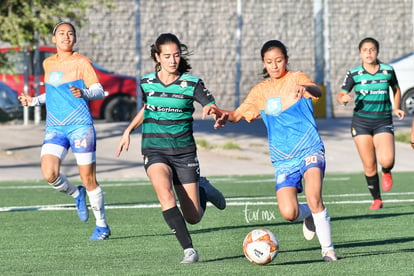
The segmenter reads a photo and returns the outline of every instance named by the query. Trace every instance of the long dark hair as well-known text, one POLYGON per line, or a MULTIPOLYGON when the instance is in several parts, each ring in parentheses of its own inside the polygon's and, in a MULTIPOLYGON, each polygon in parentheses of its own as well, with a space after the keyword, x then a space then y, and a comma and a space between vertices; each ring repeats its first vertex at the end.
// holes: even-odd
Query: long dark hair
POLYGON ((155 71, 157 72, 161 70, 161 68, 160 64, 157 60, 156 58, 156 54, 160 55, 161 51, 161 45, 172 43, 176 44, 180 50, 180 62, 177 70, 180 74, 183 73, 190 71, 192 68, 190 64, 189 65, 188 57, 190 54, 186 45, 181 43, 178 38, 174 34, 170 33, 163 33, 156 39, 155 43, 151 45, 151 57, 155 62, 156 63, 155 67, 155 71))
MULTIPOLYGON (((288 58, 287 52, 287 48, 286 47, 281 41, 277 40, 270 40, 265 43, 264 44, 261 49, 261 57, 263 62, 264 60, 264 56, 266 52, 275 48, 276 48, 280 49, 285 58, 288 58)), ((268 72, 267 71, 265 67, 262 72, 263 78, 268 78, 269 76, 268 72)))

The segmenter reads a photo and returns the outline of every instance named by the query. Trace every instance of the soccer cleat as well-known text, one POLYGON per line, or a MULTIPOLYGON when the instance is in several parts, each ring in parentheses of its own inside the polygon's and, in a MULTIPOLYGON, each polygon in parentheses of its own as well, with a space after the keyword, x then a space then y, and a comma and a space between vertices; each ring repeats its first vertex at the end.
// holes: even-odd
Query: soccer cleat
POLYGON ((322 254, 323 260, 327 262, 332 261, 337 261, 338 259, 336 254, 334 250, 333 249, 329 249, 325 251, 322 254))
POLYGON ((382 188, 384 191, 388 191, 391 190, 393 183, 392 174, 390 173, 382 173, 382 188))
POLYGON ((199 257, 198 256, 198 252, 193 248, 188 248, 184 250, 184 257, 182 261, 180 262, 183 264, 194 263, 198 262, 199 257))
POLYGON ((200 177, 199 184, 201 188, 203 188, 206 194, 207 200, 211 202, 214 206, 221 210, 225 209, 226 205, 226 201, 222 193, 213 186, 206 177, 200 177))
POLYGON ((312 215, 304 219, 303 224, 303 234, 306 240, 311 240, 315 237, 316 231, 315 233, 315 228, 314 221, 312 215))
POLYGON ((90 240, 104 240, 108 238, 111 234, 111 232, 109 226, 103 227, 96 226, 94 231, 91 237, 90 236, 90 240))
POLYGON ((78 186, 79 195, 75 198, 77 211, 78 216, 81 221, 84 222, 88 221, 89 215, 89 211, 88 207, 86 203, 86 189, 82 186, 78 186))
POLYGON ((370 207, 371 210, 374 210, 382 208, 383 206, 382 200, 378 199, 375 199, 370 207))

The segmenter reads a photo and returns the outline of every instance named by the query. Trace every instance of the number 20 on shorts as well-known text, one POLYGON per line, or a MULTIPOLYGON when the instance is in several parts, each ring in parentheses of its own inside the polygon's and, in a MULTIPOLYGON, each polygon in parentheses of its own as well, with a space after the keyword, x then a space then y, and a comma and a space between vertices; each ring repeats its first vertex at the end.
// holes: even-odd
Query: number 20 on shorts
POLYGON ((314 164, 318 162, 318 157, 315 155, 311 156, 307 156, 305 159, 306 166, 311 165, 309 164, 314 164))

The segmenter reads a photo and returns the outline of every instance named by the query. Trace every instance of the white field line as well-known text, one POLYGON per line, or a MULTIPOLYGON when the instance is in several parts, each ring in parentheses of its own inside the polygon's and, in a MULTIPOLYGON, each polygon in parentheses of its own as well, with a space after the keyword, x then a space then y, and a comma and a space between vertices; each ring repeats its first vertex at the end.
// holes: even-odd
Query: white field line
MULTIPOLYGON (((40 185, 35 185, 15 186, 0 186, 0 190, 4 189, 4 190, 23 189, 51 189, 51 186, 45 183, 46 184, 40 185)), ((101 186, 106 187, 116 187, 135 186, 147 186, 152 185, 148 182, 137 182, 135 183, 128 183, 108 184, 104 184, 101 186)))
MULTIPOLYGON (((365 197, 370 195, 367 193, 362 193, 360 194, 345 194, 327 195, 323 195, 323 198, 342 197, 365 197)), ((391 193, 387 192, 386 194, 383 194, 383 196, 393 196, 410 195, 414 195, 414 192, 395 193, 391 193)), ((251 197, 239 197, 235 198, 226 198, 226 202, 233 201, 246 200, 250 200, 253 198, 251 197)), ((275 196, 264 196, 262 197, 256 197, 252 199, 258 198, 263 199, 274 199, 275 201, 275 196)), ((304 199, 305 195, 303 193, 299 195, 298 194, 298 198, 304 199)))
MULTIPOLYGON (((27 211, 51 211, 72 210, 76 209, 74 205, 70 204, 52 204, 50 205, 43 205, 21 206, 0 207, 0 212, 27 211)), ((274 197, 241 197, 237 198, 227 198, 227 206, 252 206, 277 205, 274 197)), ((145 203, 141 204, 113 205, 104 206, 107 209, 137 209, 160 208, 160 204, 156 203, 145 203)), ((325 204, 329 205, 332 204, 359 204, 370 203, 373 201, 369 199, 365 200, 356 200, 334 201, 325 201, 325 204)), ((414 199, 388 199, 382 201, 385 203, 393 203, 414 202, 414 199)), ((398 196, 402 196, 414 193, 393 193, 393 195, 398 196)), ((340 197, 344 195, 330 195, 330 197, 340 197)), ((348 194, 349 197, 353 197, 356 195, 348 194)), ((368 194, 363 195, 368 197, 368 194)), ((209 202, 208 204, 210 207, 211 205, 209 202)))
MULTIPOLYGON (((255 180, 254 179, 248 180, 242 180, 234 178, 228 177, 226 178, 216 178, 211 182, 220 181, 224 181, 228 182, 233 180, 238 182, 236 183, 257 183, 270 182, 274 182, 274 178, 255 180)), ((123 183, 123 182, 111 184, 102 184, 103 187, 111 187, 134 186, 147 186, 151 185, 149 181, 146 181, 138 180, 135 182, 127 182, 123 183)), ((47 185, 47 183, 43 183, 45 184, 35 185, 13 186, 0 186, 0 190, 17 189, 51 189, 50 185, 47 185)), ((326 177, 325 180, 334 181, 345 181, 351 179, 348 177, 326 177)))

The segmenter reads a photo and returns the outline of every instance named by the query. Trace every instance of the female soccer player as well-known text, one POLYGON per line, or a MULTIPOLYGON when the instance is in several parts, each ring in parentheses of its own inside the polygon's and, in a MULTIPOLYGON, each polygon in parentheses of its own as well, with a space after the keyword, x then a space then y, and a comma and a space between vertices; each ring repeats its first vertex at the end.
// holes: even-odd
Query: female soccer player
POLYGON ((144 105, 126 129, 119 143, 116 154, 118 157, 123 150, 127 151, 130 143, 130 134, 142 124, 142 151, 146 172, 154 188, 161 206, 162 213, 164 218, 184 250, 184 258, 181 263, 193 263, 198 261, 198 253, 194 248, 185 221, 192 224, 198 223, 204 214, 207 199, 220 209, 224 209, 226 205, 225 199, 221 193, 212 186, 206 178, 198 176, 200 170, 192 127, 194 107, 192 102, 197 101, 203 106, 203 113, 207 114, 215 103, 214 97, 205 87, 203 81, 197 77, 187 73, 191 68, 187 58, 188 51, 186 45, 182 44, 174 34, 166 33, 160 35, 151 47, 151 57, 156 62, 155 71, 142 77, 141 84, 144 105), (177 207, 175 193, 180 203, 181 210, 177 207))
POLYGON ((392 110, 400 120, 404 118, 404 111, 400 109, 401 93, 395 73, 391 66, 378 61, 379 45, 378 41, 368 36, 359 42, 359 52, 362 64, 348 71, 340 91, 337 95, 337 101, 341 104, 345 105, 351 101, 350 94, 353 88, 355 91, 355 105, 351 127, 351 134, 358 151, 363 164, 364 172, 368 188, 374 200, 369 209, 378 209, 383 207, 379 183, 379 178, 377 170, 377 162, 382 166, 382 190, 389 191, 392 187, 393 183, 391 171, 394 165, 395 155, 394 129, 392 115, 392 110), (394 109, 389 94, 389 87, 391 87, 393 93, 394 109))
MULTIPOLYGON (((312 98, 317 98, 321 96, 321 90, 304 73, 287 70, 288 59, 287 50, 284 44, 277 40, 271 40, 262 45, 261 56, 264 68, 263 73, 265 79, 253 87, 244 101, 235 111, 210 110, 217 115, 228 114, 228 121, 237 122, 244 118, 248 123, 261 116, 267 128, 271 160, 275 169, 276 195, 280 213, 287 220, 295 222, 303 220, 303 232, 306 239, 311 240, 315 235, 315 231, 321 245, 323 261, 336 261, 337 258, 331 238, 331 232, 330 217, 328 211, 325 207, 321 196, 325 165, 324 145, 318 133, 313 115, 312 98), (305 182, 307 203, 298 203, 297 194, 303 191, 301 182, 303 178, 305 182)), ((214 127, 221 127, 217 123, 214 127)))
POLYGON ((106 220, 104 204, 104 194, 96 179, 96 135, 91 114, 88 107, 88 100, 103 99, 104 91, 92 66, 91 61, 73 50, 76 40, 76 31, 73 25, 67 22, 60 22, 54 28, 52 41, 56 46, 57 54, 45 59, 43 63, 45 78, 46 93, 33 98, 27 95, 18 96, 23 106, 31 106, 46 104, 47 111, 45 137, 41 151, 41 168, 44 179, 54 188, 75 198, 78 215, 81 221, 87 221, 89 217, 89 211, 86 202, 86 194, 88 195, 92 211, 96 219, 96 226, 90 240, 105 240, 112 234, 106 220), (74 186, 60 171, 61 163, 65 157, 70 147, 76 158, 80 176, 83 186, 74 186))

